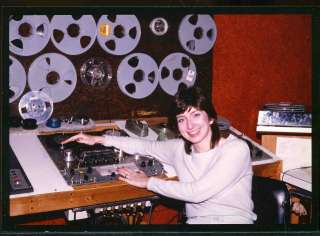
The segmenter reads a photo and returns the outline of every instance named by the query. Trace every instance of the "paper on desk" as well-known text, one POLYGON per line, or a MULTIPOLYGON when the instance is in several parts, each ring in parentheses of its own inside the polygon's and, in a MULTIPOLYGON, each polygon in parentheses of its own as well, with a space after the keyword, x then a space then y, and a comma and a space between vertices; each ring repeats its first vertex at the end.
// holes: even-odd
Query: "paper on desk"
POLYGON ((58 169, 53 162, 41 143, 36 134, 28 133, 19 134, 17 133, 9 133, 9 142, 19 162, 26 174, 34 190, 33 192, 13 195, 9 196, 12 197, 28 196, 32 195, 73 190, 73 188, 66 183, 58 169))
MULTIPOLYGON (((116 120, 115 123, 118 127, 126 132, 130 137, 134 137, 138 138, 145 139, 153 141, 156 141, 158 137, 158 135, 155 131, 148 127, 148 135, 145 137, 141 137, 136 135, 130 131, 125 128, 125 125, 126 121, 124 120, 116 120)), ((176 173, 173 167, 168 165, 164 163, 162 163, 167 176, 169 177, 173 177, 176 176, 176 173)), ((143 121, 141 121, 145 123, 147 122, 143 121)))
POLYGON ((312 166, 311 142, 311 138, 304 138, 284 137, 279 137, 277 138, 276 147, 276 155, 283 160, 283 172, 293 169, 298 168, 312 166))
POLYGON ((310 167, 306 167, 308 168, 301 168, 289 170, 284 173, 283 172, 282 179, 284 181, 290 184, 306 190, 312 192, 312 168, 310 167))

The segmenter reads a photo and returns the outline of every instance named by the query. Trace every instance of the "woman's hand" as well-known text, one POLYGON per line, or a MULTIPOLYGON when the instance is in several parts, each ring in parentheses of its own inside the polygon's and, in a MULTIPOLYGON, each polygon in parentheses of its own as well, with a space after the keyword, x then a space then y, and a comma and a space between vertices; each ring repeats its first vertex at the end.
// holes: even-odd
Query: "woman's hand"
POLYGON ((104 137, 100 136, 87 135, 87 134, 80 133, 78 134, 73 136, 61 142, 61 144, 64 144, 75 141, 81 143, 83 143, 89 145, 93 145, 97 143, 103 143, 104 137))
POLYGON ((117 173, 121 176, 119 176, 119 180, 121 180, 127 182, 127 183, 137 187, 144 188, 146 189, 149 178, 143 171, 138 171, 132 170, 128 168, 124 167, 121 167, 117 169, 117 173))

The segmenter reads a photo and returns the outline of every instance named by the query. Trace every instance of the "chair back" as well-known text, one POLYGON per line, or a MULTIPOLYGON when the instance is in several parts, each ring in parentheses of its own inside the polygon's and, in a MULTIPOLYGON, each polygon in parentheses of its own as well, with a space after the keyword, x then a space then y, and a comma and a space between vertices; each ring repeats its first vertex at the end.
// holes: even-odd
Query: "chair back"
POLYGON ((254 211, 257 215, 257 219, 255 224, 289 224, 290 220, 290 196, 286 184, 282 181, 264 177, 257 176, 253 176, 252 183, 252 199, 254 203, 254 211))

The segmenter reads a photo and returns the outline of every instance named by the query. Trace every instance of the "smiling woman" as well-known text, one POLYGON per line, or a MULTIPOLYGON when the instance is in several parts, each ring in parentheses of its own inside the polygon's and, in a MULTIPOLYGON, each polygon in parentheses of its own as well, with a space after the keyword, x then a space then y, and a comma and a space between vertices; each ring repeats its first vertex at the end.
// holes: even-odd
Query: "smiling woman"
POLYGON ((119 179, 132 185, 150 190, 173 199, 185 201, 187 221, 188 224, 251 224, 257 219, 253 211, 253 203, 251 197, 252 171, 249 147, 245 142, 232 135, 225 138, 220 137, 217 121, 217 114, 209 99, 207 99, 198 87, 180 88, 174 99, 173 113, 170 119, 174 121, 175 126, 180 134, 181 138, 159 141, 151 141, 128 137, 104 136, 93 136, 82 134, 75 135, 61 143, 75 141, 92 145, 96 143, 100 143, 106 146, 113 146, 131 154, 138 153, 144 155, 150 155, 162 162, 173 167, 179 180, 166 180, 156 177, 148 177, 143 172, 139 172, 126 168, 120 168, 116 171, 120 175, 119 179))
POLYGON ((174 102, 174 108, 170 118, 172 124, 176 124, 175 127, 179 132, 185 141, 185 149, 186 153, 190 154, 191 150, 191 145, 198 152, 208 151, 210 149, 214 147, 220 138, 220 134, 217 122, 217 113, 211 103, 202 93, 201 89, 197 87, 192 88, 194 89, 186 89, 182 88, 176 96, 174 102))

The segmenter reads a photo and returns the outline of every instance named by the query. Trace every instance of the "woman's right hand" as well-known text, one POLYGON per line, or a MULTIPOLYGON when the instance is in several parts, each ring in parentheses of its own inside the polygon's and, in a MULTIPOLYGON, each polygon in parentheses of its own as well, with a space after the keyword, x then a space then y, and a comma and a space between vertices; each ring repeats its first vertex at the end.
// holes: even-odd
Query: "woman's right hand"
POLYGON ((83 143, 89 145, 93 145, 97 143, 103 144, 104 137, 100 136, 87 135, 87 134, 80 133, 78 134, 73 136, 61 142, 61 144, 64 144, 75 141, 81 143, 83 143))

